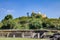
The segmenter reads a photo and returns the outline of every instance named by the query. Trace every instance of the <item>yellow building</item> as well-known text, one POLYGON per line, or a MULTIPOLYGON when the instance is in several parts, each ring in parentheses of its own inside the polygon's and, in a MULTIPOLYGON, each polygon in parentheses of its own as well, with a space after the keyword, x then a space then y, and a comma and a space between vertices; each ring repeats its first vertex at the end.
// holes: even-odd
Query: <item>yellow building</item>
POLYGON ((46 18, 46 15, 44 14, 41 15, 43 16, 41 17, 46 18))
POLYGON ((40 11, 39 14, 43 17, 41 18, 46 18, 47 17, 46 14, 42 14, 40 11))

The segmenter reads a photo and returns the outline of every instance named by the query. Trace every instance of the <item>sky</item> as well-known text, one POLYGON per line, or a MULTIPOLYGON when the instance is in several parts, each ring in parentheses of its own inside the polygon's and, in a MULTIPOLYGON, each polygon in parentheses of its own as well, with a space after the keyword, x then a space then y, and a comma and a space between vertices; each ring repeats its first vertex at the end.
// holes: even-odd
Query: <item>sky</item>
POLYGON ((21 17, 22 16, 26 16, 28 11, 30 15, 32 12, 33 11, 37 13, 40 12, 43 14, 46 14, 48 16, 46 17, 52 18, 56 18, 60 17, 60 0, 0 0, 0 20, 4 19, 4 17, 8 14, 12 14, 14 18, 21 17))

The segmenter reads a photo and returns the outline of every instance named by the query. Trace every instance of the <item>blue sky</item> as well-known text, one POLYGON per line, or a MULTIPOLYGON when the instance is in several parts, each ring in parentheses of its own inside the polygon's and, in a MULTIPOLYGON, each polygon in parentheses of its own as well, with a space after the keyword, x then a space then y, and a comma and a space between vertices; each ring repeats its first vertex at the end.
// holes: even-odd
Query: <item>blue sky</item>
POLYGON ((0 0, 0 20, 2 20, 3 19, 5 15, 10 14, 12 14, 14 18, 16 18, 22 16, 26 16, 26 13, 29 12, 31 14, 32 11, 37 12, 43 12, 41 13, 45 14, 50 18, 58 18, 60 15, 60 0, 0 0))

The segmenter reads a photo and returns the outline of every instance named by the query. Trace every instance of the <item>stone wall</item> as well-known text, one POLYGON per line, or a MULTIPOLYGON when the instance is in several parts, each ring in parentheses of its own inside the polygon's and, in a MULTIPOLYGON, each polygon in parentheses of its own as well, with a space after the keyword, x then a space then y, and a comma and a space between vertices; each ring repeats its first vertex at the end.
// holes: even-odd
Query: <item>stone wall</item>
MULTIPOLYGON (((48 38, 54 34, 51 35, 49 32, 50 31, 42 30, 0 30, 0 37, 12 37, 16 38, 14 37, 25 38, 48 38)), ((52 32, 57 33, 56 31, 52 31, 52 32)))

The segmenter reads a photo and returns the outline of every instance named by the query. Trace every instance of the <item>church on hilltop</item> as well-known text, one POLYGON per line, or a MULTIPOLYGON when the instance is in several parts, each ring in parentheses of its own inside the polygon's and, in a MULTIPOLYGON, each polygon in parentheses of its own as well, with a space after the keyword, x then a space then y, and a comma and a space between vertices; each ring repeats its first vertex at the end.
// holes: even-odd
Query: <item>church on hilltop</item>
POLYGON ((42 14, 40 11, 39 14, 43 17, 41 18, 46 18, 47 17, 46 14, 42 14))

